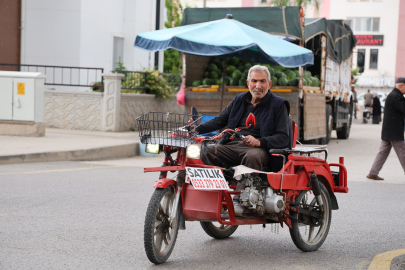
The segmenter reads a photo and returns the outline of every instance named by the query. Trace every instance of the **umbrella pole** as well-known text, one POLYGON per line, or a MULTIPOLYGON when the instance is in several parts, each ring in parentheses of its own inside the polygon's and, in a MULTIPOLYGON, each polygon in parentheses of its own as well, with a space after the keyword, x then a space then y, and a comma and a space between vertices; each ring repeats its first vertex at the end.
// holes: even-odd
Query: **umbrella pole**
POLYGON ((220 105, 220 110, 219 114, 222 110, 223 104, 223 97, 225 89, 225 84, 226 68, 226 56, 224 56, 223 61, 223 69, 222 86, 221 98, 220 105))

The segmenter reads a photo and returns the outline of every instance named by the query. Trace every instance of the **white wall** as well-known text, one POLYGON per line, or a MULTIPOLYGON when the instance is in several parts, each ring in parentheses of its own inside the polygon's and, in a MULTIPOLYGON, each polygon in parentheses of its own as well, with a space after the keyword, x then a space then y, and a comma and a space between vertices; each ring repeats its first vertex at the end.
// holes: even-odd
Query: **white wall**
MULTIPOLYGON (((23 64, 68 66, 104 68, 104 72, 109 72, 113 66, 113 42, 114 36, 124 38, 124 52, 122 61, 128 70, 139 70, 143 68, 150 68, 154 66, 154 54, 134 47, 135 38, 138 33, 146 32, 155 30, 156 0, 71 0, 67 1, 61 0, 25 0, 25 24, 23 52, 24 57, 23 64)), ((49 86, 57 89, 83 91, 90 88, 75 87, 49 86)), ((164 4, 165 0, 161 0, 161 28, 163 28, 164 4)), ((161 53, 160 60, 161 70, 163 67, 163 53, 161 53)), ((81 75, 81 81, 85 80, 85 76, 81 75)), ((90 77, 90 82, 95 81, 90 77)))
POLYGON ((80 63, 80 25, 81 21, 80 10, 80 0, 63 1, 41 0, 31 0, 25 1, 26 12, 25 35, 24 64, 54 65, 61 65, 78 66, 80 63))

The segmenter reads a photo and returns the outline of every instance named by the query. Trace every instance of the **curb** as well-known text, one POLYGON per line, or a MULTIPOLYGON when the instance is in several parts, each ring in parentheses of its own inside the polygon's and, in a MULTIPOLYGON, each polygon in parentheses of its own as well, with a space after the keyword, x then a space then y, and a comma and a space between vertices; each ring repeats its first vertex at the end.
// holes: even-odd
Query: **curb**
POLYGON ((0 156, 0 165, 9 164, 13 164, 35 162, 67 161, 73 161, 94 160, 114 158, 135 156, 139 155, 139 142, 129 144, 112 146, 95 148, 80 150, 71 150, 67 151, 51 152, 35 153, 14 155, 4 156, 0 156))

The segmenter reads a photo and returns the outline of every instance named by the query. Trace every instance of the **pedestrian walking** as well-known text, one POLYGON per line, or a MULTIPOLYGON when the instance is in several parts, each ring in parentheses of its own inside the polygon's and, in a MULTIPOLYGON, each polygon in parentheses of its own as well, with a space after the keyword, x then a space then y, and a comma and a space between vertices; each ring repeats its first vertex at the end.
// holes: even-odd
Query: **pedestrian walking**
POLYGON ((401 77, 397 79, 395 87, 387 97, 385 104, 381 139, 382 139, 379 150, 367 178, 374 180, 385 180, 378 175, 384 164, 392 148, 394 148, 405 173, 405 152, 404 129, 405 103, 405 99, 403 95, 405 94, 405 77, 401 77))
POLYGON ((365 99, 364 103, 365 107, 371 107, 373 98, 373 94, 370 93, 370 89, 368 89, 368 91, 364 96, 364 101, 365 99))
POLYGON ((373 124, 379 124, 381 121, 381 105, 379 97, 377 92, 374 92, 373 95, 374 96, 373 99, 372 107, 373 109, 373 124))
POLYGON ((371 118, 370 117, 370 113, 373 97, 374 96, 370 93, 370 89, 368 89, 368 91, 364 96, 364 104, 365 108, 363 112, 363 123, 367 123, 367 119, 371 118))

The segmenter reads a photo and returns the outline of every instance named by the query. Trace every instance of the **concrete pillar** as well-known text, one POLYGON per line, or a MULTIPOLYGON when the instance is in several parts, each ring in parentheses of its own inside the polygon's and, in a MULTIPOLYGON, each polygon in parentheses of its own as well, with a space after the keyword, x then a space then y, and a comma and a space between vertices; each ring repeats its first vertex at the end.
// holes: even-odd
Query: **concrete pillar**
POLYGON ((119 131, 120 122, 120 118, 121 86, 121 81, 124 76, 123 74, 113 73, 101 74, 104 78, 104 91, 102 113, 102 131, 115 131, 115 132, 119 131))

